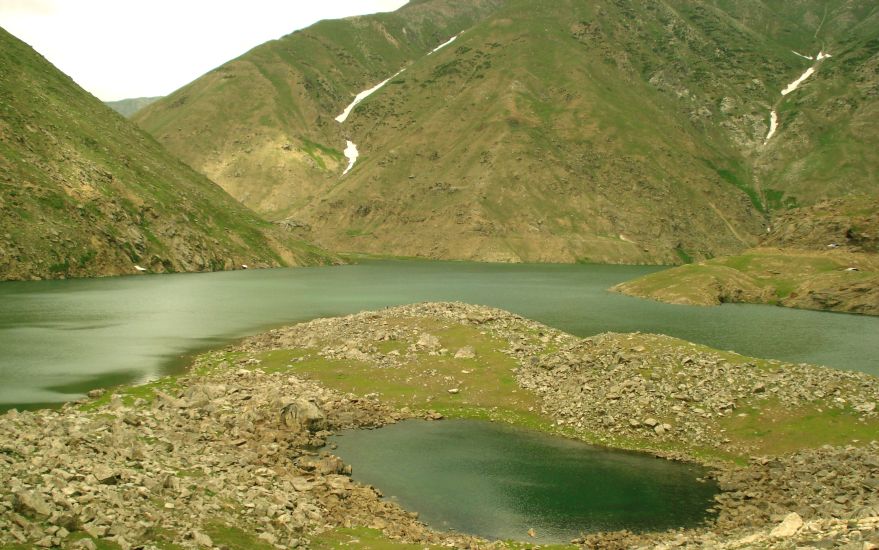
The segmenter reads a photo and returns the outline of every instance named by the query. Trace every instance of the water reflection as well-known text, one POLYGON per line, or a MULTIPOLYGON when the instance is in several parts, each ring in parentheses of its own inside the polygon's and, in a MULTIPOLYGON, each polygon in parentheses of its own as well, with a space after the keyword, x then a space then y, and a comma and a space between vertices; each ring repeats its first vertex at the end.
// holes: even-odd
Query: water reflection
POLYGON ((332 441, 339 446, 334 452, 353 466, 355 480, 374 485, 409 510, 419 511, 421 520, 441 529, 453 529, 490 538, 528 540, 539 542, 566 542, 584 532, 625 529, 643 531, 696 526, 705 520, 717 489, 715 484, 697 481, 705 473, 700 467, 663 460, 644 455, 596 448, 582 443, 483 421, 409 421, 375 430, 346 432, 332 441), (526 533, 534 528, 535 539, 526 533))

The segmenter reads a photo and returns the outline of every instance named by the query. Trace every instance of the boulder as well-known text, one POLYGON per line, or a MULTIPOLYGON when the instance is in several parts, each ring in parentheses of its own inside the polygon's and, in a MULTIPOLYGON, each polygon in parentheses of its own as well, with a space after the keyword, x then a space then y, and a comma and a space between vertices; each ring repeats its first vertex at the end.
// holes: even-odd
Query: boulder
POLYGON ((283 424, 288 427, 292 427, 304 429, 311 432, 317 432, 325 429, 327 425, 326 416, 314 401, 303 398, 300 398, 284 406, 281 410, 281 419, 283 424))
POLYGON ((797 533, 804 523, 800 515, 795 512, 791 512, 785 517, 783 521, 770 532, 770 536, 774 538, 787 538, 792 536, 797 533))
POLYGON ((98 483, 106 485, 116 485, 120 479, 119 473, 103 464, 97 464, 93 467, 92 472, 98 482, 98 483))
POLYGON ((457 359, 472 359, 476 357, 476 352, 472 346, 466 346, 461 348, 455 353, 454 357, 457 359))
POLYGON ((38 516, 47 517, 52 514, 52 509, 38 493, 31 491, 20 491, 13 494, 13 507, 15 511, 30 517, 38 516))
POLYGON ((441 344, 439 338, 433 335, 426 333, 422 333, 417 342, 417 347, 424 348, 430 350, 436 350, 440 348, 441 344))

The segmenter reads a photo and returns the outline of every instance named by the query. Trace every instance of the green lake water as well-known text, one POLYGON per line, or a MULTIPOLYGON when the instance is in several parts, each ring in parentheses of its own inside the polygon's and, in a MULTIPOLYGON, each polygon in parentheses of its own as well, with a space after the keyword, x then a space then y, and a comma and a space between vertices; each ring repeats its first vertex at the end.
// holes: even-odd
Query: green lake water
POLYGON ((184 368, 188 355, 276 325, 426 300, 457 300, 501 307, 577 335, 586 336, 608 331, 638 331, 663 333, 750 355, 818 364, 879 374, 879 318, 796 310, 769 306, 729 305, 714 308, 675 306, 618 295, 605 291, 609 286, 661 268, 653 267, 585 265, 505 265, 456 262, 372 261, 356 265, 320 268, 284 269, 54 281, 0 283, 0 408, 36 406, 78 398, 90 388, 144 381, 184 368))
POLYGON ((715 483, 697 481, 705 472, 701 467, 664 460, 641 454, 602 449, 576 441, 484 421, 450 420, 437 422, 408 421, 374 430, 350 430, 330 439, 339 446, 332 452, 352 465, 354 480, 380 488, 384 496, 419 514, 420 519, 435 528, 462 532, 494 539, 528 540, 543 543, 568 542, 583 532, 624 529, 646 531, 696 526, 708 517, 707 510, 718 490, 715 483), (527 534, 530 528, 536 533, 534 539, 527 534))

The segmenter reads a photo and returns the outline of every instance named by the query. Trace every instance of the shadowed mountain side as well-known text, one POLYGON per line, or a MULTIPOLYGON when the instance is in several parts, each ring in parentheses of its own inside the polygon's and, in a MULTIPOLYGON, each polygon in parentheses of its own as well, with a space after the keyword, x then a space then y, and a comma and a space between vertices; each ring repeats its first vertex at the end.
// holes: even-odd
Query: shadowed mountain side
POLYGON ((240 205, 217 186, 176 159, 145 133, 94 98, 21 41, 0 29, 0 279, 52 278, 127 274, 141 271, 200 271, 237 268, 243 264, 254 266, 298 265, 328 262, 333 259, 316 247, 290 238, 288 234, 240 205))

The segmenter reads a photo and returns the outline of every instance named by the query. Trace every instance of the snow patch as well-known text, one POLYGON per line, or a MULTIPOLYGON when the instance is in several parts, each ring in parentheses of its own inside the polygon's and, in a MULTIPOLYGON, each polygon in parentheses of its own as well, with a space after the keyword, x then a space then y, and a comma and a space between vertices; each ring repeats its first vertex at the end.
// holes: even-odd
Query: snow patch
POLYGON ((794 54, 802 58, 810 60, 814 60, 814 57, 801 54, 795 51, 791 50, 794 54))
POLYGON ((781 91, 781 95, 785 96, 794 91, 807 79, 812 75, 815 71, 814 67, 810 67, 796 80, 789 84, 785 89, 781 91))
POLYGON ((776 111, 772 110, 770 114, 770 125, 769 130, 764 140, 764 144, 768 142, 771 137, 773 136, 777 129, 778 125, 778 116, 776 111))
POLYGON ((392 76, 369 89, 361 92, 357 94, 351 104, 347 106, 345 110, 338 116, 334 119, 340 123, 344 123, 347 118, 355 107, 369 96, 380 89, 391 80, 403 72, 406 68, 403 68, 392 76))
POLYGON ((356 144, 349 140, 346 140, 346 148, 344 152, 345 157, 348 158, 349 162, 347 167, 344 171, 342 175, 347 174, 353 167, 359 155, 359 153, 356 144))
POLYGON ((441 44, 429 52, 428 55, 430 55, 449 45, 457 39, 459 35, 456 35, 452 37, 447 41, 441 44))
MULTIPOLYGON (((796 90, 802 83, 815 73, 819 61, 832 57, 831 54, 821 51, 814 57, 807 56, 791 50, 795 54, 803 58, 816 61, 811 67, 810 67, 796 80, 790 83, 786 88, 781 91, 781 95, 785 96, 796 90)), ((770 113, 770 127, 764 141, 764 145, 769 141, 776 132, 778 125, 778 117, 777 112, 773 109, 770 113)))
MULTIPOLYGON (((357 94, 352 102, 345 109, 342 113, 334 119, 339 123, 344 123, 355 107, 364 100, 387 84, 391 80, 406 70, 405 66, 395 74, 374 86, 357 94)), ((349 140, 346 140, 346 148, 343 152, 349 162, 342 175, 346 174, 352 169, 358 158, 359 154, 356 144, 349 140)), ((449 45, 458 38, 460 34, 452 37, 447 41, 441 44, 427 54, 430 55, 449 45)))

